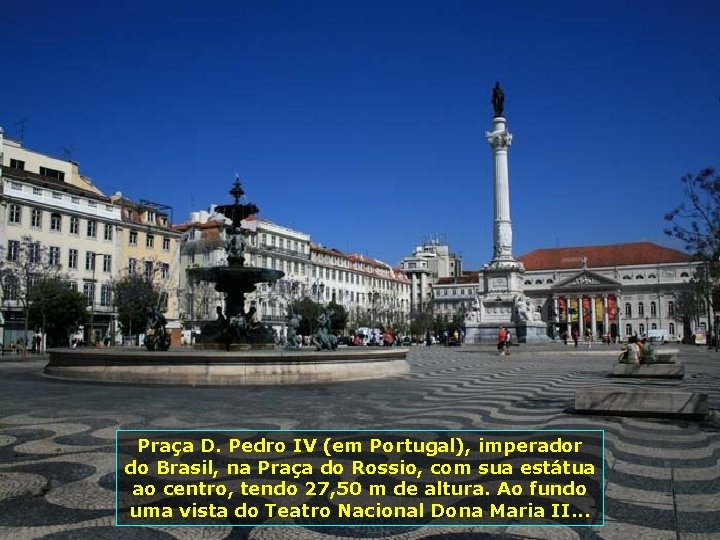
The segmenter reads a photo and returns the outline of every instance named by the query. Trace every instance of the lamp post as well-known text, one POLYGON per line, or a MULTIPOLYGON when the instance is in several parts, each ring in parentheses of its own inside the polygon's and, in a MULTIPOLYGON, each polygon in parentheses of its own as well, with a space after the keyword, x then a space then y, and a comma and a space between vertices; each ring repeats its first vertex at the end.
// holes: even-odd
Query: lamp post
POLYGON ((321 298, 324 292, 325 288, 325 284, 322 282, 317 282, 313 284, 312 288, 313 294, 315 294, 317 299, 317 303, 320 304, 321 302, 321 298))

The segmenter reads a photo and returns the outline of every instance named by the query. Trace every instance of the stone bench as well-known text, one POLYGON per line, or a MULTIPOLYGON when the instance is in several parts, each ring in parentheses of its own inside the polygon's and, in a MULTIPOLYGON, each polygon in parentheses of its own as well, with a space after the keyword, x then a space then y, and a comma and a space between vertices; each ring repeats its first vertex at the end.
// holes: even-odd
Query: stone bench
MULTIPOLYGON (((675 364, 680 351, 678 349, 664 348, 659 349, 653 349, 653 354, 651 359, 645 358, 641 359, 640 364, 643 365, 666 364, 675 364)), ((619 362, 624 365, 626 363, 621 361, 622 357, 622 353, 619 358, 619 362)), ((627 364, 630 365, 638 365, 636 364, 627 364)))
POLYGON ((677 349, 669 349, 662 348, 660 349, 655 349, 653 357, 653 364, 675 364, 680 351, 677 349))
POLYGON ((661 378, 683 379, 684 375, 684 365, 675 363, 630 364, 622 363, 614 365, 612 376, 616 377, 661 378))
POLYGON ((609 415, 621 415, 693 416, 697 417, 706 415, 708 411, 708 395, 704 393, 641 388, 623 388, 619 386, 586 388, 575 389, 575 411, 582 412, 602 413, 609 415))

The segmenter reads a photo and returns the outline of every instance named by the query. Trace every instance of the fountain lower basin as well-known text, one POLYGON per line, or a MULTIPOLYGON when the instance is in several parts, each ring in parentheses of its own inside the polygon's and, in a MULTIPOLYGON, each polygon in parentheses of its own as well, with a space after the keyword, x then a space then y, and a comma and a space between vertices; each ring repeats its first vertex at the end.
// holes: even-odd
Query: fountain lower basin
POLYGON ((403 348, 362 348, 331 351, 299 350, 256 350, 240 352, 182 350, 178 351, 152 352, 139 349, 49 349, 49 362, 45 369, 45 376, 67 380, 128 384, 215 386, 279 385, 336 382, 404 376, 410 372, 406 358, 408 350, 403 348))

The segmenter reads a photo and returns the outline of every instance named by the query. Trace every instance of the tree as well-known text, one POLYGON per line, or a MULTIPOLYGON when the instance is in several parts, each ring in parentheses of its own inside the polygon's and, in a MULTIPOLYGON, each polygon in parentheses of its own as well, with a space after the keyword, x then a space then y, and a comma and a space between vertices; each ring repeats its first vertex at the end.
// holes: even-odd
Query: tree
POLYGON ((343 305, 338 304, 334 302, 330 302, 328 309, 332 310, 333 314, 331 320, 331 328, 332 332, 337 333, 344 333, 346 329, 348 319, 348 315, 347 311, 343 305))
POLYGON ((50 261, 47 250, 38 242, 33 240, 31 236, 23 236, 20 241, 10 241, 6 261, 2 269, 3 295, 4 300, 17 302, 23 311, 24 319, 24 340, 22 350, 23 359, 27 358, 27 347, 29 324, 29 313, 31 305, 31 299, 35 284, 45 277, 57 274, 60 268, 56 261, 50 261))
POLYGON ((317 328, 317 319, 323 309, 321 305, 315 302, 309 298, 305 297, 298 300, 291 305, 292 314, 298 314, 302 317, 298 332, 303 335, 312 335, 317 328))
MULTIPOLYGON (((695 277, 696 282, 702 283, 702 290, 708 310, 708 330, 712 337, 714 313, 720 309, 720 290, 720 267, 718 263, 720 256, 720 176, 709 166, 694 175, 688 174, 681 178, 686 199, 663 217, 672 225, 664 231, 666 235, 677 238, 685 244, 686 250, 705 262, 704 270, 695 277)), ((708 347, 712 346, 712 339, 708 339, 708 347)))
POLYGON ((690 338, 701 314, 699 312, 697 298, 697 291, 689 284, 688 288, 676 295, 674 300, 675 304, 674 311, 672 318, 683 326, 683 343, 690 343, 690 338))
POLYGON ((46 336, 48 347, 67 345, 69 335, 88 320, 87 299, 83 294, 72 288, 68 277, 58 275, 41 277, 30 291, 29 298, 30 302, 29 317, 29 323, 35 327, 42 328, 46 336))
POLYGON ((130 274, 116 281, 113 285, 113 305, 118 315, 118 319, 126 335, 133 336, 133 331, 144 330, 146 325, 147 319, 146 311, 148 307, 159 307, 162 311, 166 306, 160 306, 160 291, 151 280, 140 274, 130 274))

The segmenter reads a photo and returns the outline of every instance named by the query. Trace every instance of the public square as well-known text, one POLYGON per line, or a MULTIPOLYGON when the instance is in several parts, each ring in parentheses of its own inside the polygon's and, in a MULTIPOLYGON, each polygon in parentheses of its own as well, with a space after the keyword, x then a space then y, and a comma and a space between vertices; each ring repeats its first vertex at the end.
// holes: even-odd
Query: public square
POLYGON ((411 375, 401 378, 312 385, 219 388, 197 387, 126 386, 58 381, 42 377, 43 358, 21 363, 5 356, 0 367, 0 539, 188 538, 419 538, 678 539, 685 540, 720 539, 720 356, 702 347, 679 346, 686 371, 685 380, 610 380, 606 377, 618 355, 615 346, 596 345, 590 350, 555 343, 514 347, 510 357, 498 357, 491 346, 410 347, 411 375), (499 527, 469 528, 335 529, 214 527, 114 528, 115 429, 174 429, 241 429, 605 429, 605 527, 499 527), (608 384, 672 387, 709 393, 711 413, 704 421, 571 415, 575 389, 608 384))

